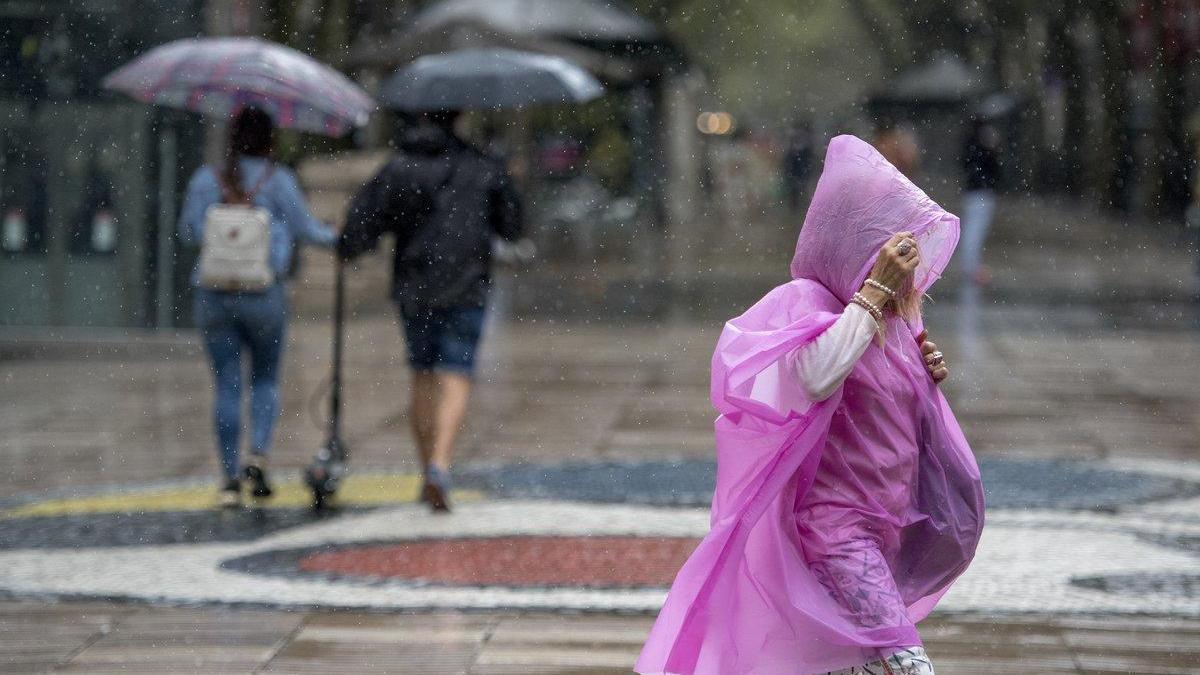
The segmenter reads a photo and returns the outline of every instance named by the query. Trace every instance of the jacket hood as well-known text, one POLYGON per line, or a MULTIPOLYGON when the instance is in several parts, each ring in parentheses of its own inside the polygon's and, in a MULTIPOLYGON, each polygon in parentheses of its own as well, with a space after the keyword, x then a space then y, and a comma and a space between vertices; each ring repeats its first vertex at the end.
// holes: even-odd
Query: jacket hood
POLYGON ((861 287, 883 244, 898 231, 914 232, 921 251, 922 261, 914 276, 916 288, 923 293, 940 277, 952 254, 959 237, 959 219, 939 206, 882 156, 873 146, 852 135, 842 135, 830 140, 823 170, 799 235, 790 269, 792 278, 815 280, 845 303, 861 287))
POLYGON ((447 154, 462 147, 463 143, 451 133, 439 127, 428 125, 420 125, 404 130, 400 136, 398 144, 400 150, 407 153, 433 156, 447 154))

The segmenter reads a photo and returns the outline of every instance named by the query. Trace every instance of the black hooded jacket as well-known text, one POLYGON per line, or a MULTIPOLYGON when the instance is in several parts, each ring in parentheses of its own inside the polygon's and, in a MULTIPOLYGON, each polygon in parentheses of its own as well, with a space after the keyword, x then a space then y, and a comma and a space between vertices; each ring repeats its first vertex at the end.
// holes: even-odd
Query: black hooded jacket
POLYGON ((970 135, 964 148, 962 161, 965 175, 965 187, 967 191, 987 189, 991 190, 996 188, 1000 180, 1001 171, 997 148, 983 133, 976 131, 970 135))
POLYGON ((502 162, 467 145, 450 132, 436 127, 418 127, 403 134, 396 155, 351 201, 338 249, 340 256, 347 261, 375 248, 381 236, 389 232, 397 238, 393 275, 393 299, 409 307, 483 306, 490 280, 491 238, 496 235, 513 242, 522 232, 520 200, 502 162))

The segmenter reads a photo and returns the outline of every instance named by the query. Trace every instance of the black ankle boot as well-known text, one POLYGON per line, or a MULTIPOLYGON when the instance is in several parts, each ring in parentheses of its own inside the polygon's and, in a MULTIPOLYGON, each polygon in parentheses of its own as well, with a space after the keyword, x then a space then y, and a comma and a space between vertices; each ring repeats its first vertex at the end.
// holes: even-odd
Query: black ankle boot
POLYGON ((253 455, 244 470, 244 474, 246 478, 251 484, 251 493, 254 498, 266 498, 272 495, 273 491, 269 483, 265 469, 266 459, 259 455, 253 455))

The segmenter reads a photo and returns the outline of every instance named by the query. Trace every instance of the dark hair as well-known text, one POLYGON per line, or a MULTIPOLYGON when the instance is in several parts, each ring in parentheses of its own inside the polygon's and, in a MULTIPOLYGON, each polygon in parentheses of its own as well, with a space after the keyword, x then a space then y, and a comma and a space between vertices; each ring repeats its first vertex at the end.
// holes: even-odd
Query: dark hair
POLYGON ((230 122, 228 129, 225 163, 221 177, 221 181, 227 193, 238 200, 244 200, 247 195, 242 186, 239 161, 242 155, 265 157, 270 155, 273 142, 274 122, 267 112, 257 107, 247 106, 238 111, 230 122))

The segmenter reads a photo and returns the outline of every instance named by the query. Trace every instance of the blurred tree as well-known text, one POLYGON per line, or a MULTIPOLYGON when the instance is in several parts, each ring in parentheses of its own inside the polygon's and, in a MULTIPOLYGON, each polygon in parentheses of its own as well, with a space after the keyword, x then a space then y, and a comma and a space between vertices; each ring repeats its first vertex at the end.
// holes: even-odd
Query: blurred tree
MULTIPOLYGON (((737 117, 740 129, 750 126, 777 126, 798 115, 844 120, 856 116, 857 105, 864 91, 877 85, 889 67, 882 55, 878 38, 856 20, 849 3, 838 0, 758 0, 752 3, 741 0, 631 0, 630 4, 639 12, 662 23, 707 75, 713 95, 737 117)), ((906 35, 905 31, 898 29, 892 34, 901 42, 906 35)), ((876 0, 862 0, 873 6, 876 0)))
POLYGON ((372 21, 383 22, 399 8, 411 4, 418 4, 411 0, 397 0, 385 2, 370 0, 263 0, 259 6, 264 24, 264 34, 271 39, 308 53, 336 66, 344 62, 348 48, 358 30, 372 21))
POLYGON ((1102 204, 1123 211, 1130 209, 1131 124, 1130 119, 1130 60, 1128 50, 1128 25, 1123 16, 1123 0, 1095 0, 1093 10, 1101 44, 1101 60, 1099 84, 1103 111, 1098 137, 1098 151, 1095 164, 1096 173, 1093 185, 1102 204))
POLYGON ((1016 163, 1029 171, 1016 179, 1025 186, 1052 186, 1072 194, 1089 195, 1104 206, 1176 214, 1187 201, 1188 176, 1194 164, 1186 122, 1200 102, 1200 74, 1190 64, 1200 45, 1200 0, 845 0, 868 34, 873 36, 886 69, 892 72, 929 58, 937 49, 954 52, 1005 90, 1021 95, 1026 103, 1014 151, 1026 156, 1016 163))
MULTIPOLYGON (((1025 101, 1012 147, 1018 187, 1047 186, 1092 197, 1105 206, 1176 211, 1185 199, 1193 160, 1186 124, 1200 99, 1200 74, 1192 65, 1199 41, 1200 0, 755 0, 627 0, 636 11, 664 24, 708 75, 716 98, 735 113, 743 125, 779 126, 794 116, 820 115, 836 125, 855 115, 863 95, 903 68, 926 61, 939 51, 953 52, 1002 89, 1025 101)), ((427 0, 261 0, 267 36, 338 65, 361 26, 386 21, 427 0)))
POLYGON ((896 73, 913 62, 912 50, 909 44, 909 32, 904 25, 903 11, 908 5, 887 0, 850 0, 848 4, 856 18, 875 39, 886 69, 892 74, 896 73))

